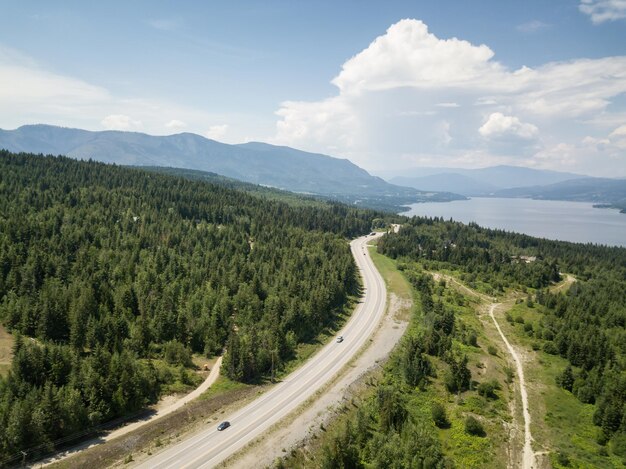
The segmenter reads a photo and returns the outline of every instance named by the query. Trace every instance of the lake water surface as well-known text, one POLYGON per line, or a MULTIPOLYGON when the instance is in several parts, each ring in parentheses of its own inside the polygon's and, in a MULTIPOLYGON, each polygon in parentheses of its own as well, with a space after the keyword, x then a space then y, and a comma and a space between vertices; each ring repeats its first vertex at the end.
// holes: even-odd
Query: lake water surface
POLYGON ((420 203, 411 205, 411 210, 402 215, 437 216, 465 223, 475 222, 481 226, 528 234, 532 236, 551 239, 587 243, 587 242, 618 246, 626 246, 626 214, 621 214, 618 210, 593 208, 591 203, 577 202, 495 198, 473 198, 469 200, 437 203, 420 203))

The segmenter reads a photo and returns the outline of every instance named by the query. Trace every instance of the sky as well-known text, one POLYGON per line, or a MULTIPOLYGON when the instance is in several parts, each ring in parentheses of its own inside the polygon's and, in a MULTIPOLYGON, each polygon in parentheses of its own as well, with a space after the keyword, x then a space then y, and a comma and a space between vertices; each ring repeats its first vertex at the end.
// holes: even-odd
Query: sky
POLYGON ((407 174, 417 167, 481 167, 504 164, 568 171, 598 176, 626 177, 626 0, 375 1, 355 0, 199 2, 183 1, 84 2, 0 1, 0 129, 13 129, 25 124, 42 123, 93 130, 128 130, 163 135, 189 131, 230 144, 256 140, 347 158, 374 174, 387 175, 407 174))

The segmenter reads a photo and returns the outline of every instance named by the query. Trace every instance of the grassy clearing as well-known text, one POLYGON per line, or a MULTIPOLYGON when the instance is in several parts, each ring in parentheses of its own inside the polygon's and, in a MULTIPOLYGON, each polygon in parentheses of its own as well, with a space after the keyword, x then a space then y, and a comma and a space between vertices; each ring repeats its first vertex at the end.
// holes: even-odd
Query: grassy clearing
POLYGON ((224 375, 220 375, 213 385, 206 390, 199 398, 203 400, 207 400, 234 391, 254 387, 251 385, 231 380, 224 375))
POLYGON ((10 369, 12 357, 12 352, 14 341, 14 339, 12 335, 8 333, 4 327, 0 325, 0 375, 6 375, 10 369))
MULTIPOLYGON (((534 450, 550 452, 550 460, 554 468, 568 467, 581 468, 599 468, 624 467, 624 461, 596 442, 599 429, 594 425, 592 420, 594 409, 593 405, 581 403, 573 394, 556 386, 556 377, 567 365, 568 361, 560 357, 548 354, 540 350, 532 351, 533 345, 543 345, 543 341, 529 336, 522 323, 517 322, 509 323, 503 320, 500 325, 509 338, 528 358, 525 369, 530 405, 532 433, 535 439, 534 450), (567 456, 570 462, 569 467, 559 463, 559 453, 567 456)), ((543 307, 535 305, 532 309, 524 303, 514 305, 510 312, 514 319, 520 317, 535 326, 540 322, 543 307)))
POLYGON ((412 290, 410 285, 406 279, 398 269, 395 261, 381 254, 379 254, 373 246, 370 246, 370 254, 376 267, 385 281, 387 287, 388 293, 392 293, 403 299, 410 300, 412 299, 412 290))

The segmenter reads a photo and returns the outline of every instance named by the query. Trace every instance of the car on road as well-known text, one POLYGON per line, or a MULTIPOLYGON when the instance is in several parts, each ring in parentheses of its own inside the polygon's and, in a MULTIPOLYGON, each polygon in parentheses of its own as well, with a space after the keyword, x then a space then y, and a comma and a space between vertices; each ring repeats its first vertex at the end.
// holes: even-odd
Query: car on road
POLYGON ((371 232, 370 235, 370 236, 374 236, 376 233, 375 232, 371 232))
POLYGON ((342 336, 338 336, 336 340, 337 343, 339 343, 343 342, 344 338, 342 336))
POLYGON ((226 421, 225 421, 221 423, 220 423, 217 428, 218 431, 222 431, 226 429, 230 426, 230 422, 226 421))

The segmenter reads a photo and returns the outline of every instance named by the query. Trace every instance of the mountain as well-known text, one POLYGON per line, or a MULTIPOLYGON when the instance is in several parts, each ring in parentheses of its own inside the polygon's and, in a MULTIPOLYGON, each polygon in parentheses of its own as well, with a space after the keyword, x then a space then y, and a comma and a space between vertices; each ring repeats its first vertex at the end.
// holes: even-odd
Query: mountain
POLYGON ((390 183, 407 185, 425 190, 434 190, 438 191, 449 190, 443 188, 452 188, 454 192, 469 196, 489 195, 501 189, 507 189, 517 187, 553 184, 567 180, 584 177, 576 174, 571 173, 512 166, 502 165, 476 169, 450 168, 417 168, 406 171, 403 176, 397 176, 390 179, 390 183))
POLYGON ((167 136, 153 136, 137 132, 105 131, 96 132, 45 125, 27 125, 14 130, 0 130, 0 147, 15 152, 30 152, 48 154, 60 154, 79 159, 89 159, 122 165, 171 167, 206 171, 248 182, 296 192, 323 196, 351 203, 399 210, 401 205, 424 201, 449 200, 464 198, 454 194, 436 194, 391 184, 378 177, 374 177, 348 160, 258 142, 236 145, 224 144, 195 134, 185 133, 167 136))
POLYGON ((527 198, 537 199, 578 201, 593 202, 621 208, 626 208, 626 179, 593 178, 589 177, 570 180, 543 186, 534 186, 506 189, 495 192, 494 195, 498 197, 527 198))
POLYGON ((422 190, 441 191, 448 191, 466 195, 484 194, 493 192, 500 188, 490 183, 486 183, 465 175, 447 172, 428 176, 416 177, 406 177, 402 176, 393 178, 392 181, 395 184, 417 188, 422 190))

